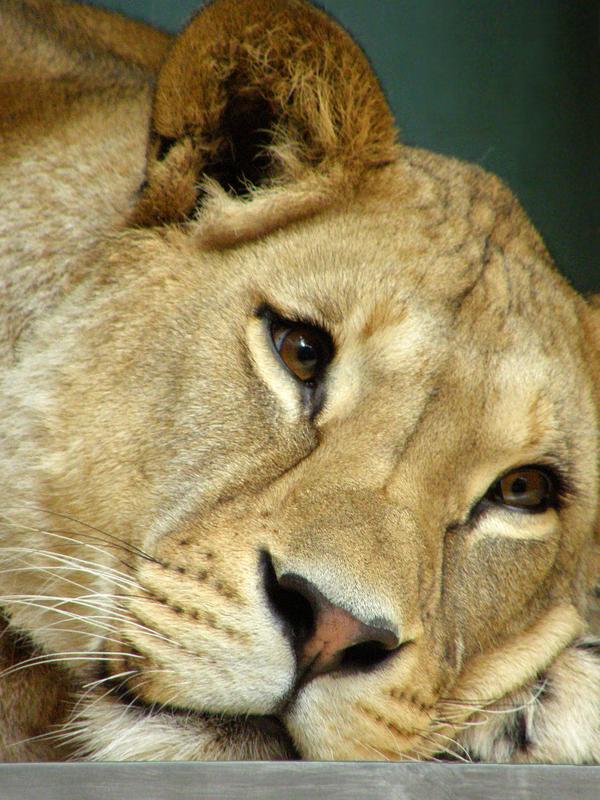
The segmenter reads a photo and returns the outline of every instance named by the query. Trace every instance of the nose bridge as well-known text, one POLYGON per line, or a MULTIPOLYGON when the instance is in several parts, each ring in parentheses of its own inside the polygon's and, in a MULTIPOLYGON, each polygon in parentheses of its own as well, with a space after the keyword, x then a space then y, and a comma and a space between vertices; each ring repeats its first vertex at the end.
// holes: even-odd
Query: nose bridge
POLYGON ((402 610, 409 612, 408 598, 417 596, 417 580, 420 544, 412 514, 387 498, 381 488, 358 487, 343 480, 329 481, 324 486, 318 477, 307 474, 283 496, 273 519, 272 536, 268 545, 277 574, 294 573, 302 576, 316 586, 334 604, 343 607, 361 619, 386 618, 399 622, 398 615, 402 610))
POLYGON ((309 459, 303 472, 295 475, 293 480, 276 500, 283 525, 289 528, 301 529, 313 545, 318 543, 323 531, 328 531, 334 538, 342 534, 345 541, 352 536, 356 544, 376 545, 384 540, 389 548, 393 548, 398 538, 397 534, 401 528, 409 535, 415 527, 413 512, 396 497, 390 498, 386 484, 391 471, 378 470, 379 475, 375 475, 368 462, 355 466, 333 458, 325 462, 311 463, 309 459))
POLYGON ((358 487, 345 480, 336 480, 324 485, 321 476, 298 483, 286 496, 282 508, 283 521, 286 528, 302 531, 302 540, 294 540, 301 550, 303 544, 321 550, 325 556, 329 544, 332 548, 352 542, 353 548, 376 554, 378 545, 386 543, 392 549, 394 545, 393 531, 399 511, 386 497, 382 489, 376 488, 358 487))
POLYGON ((362 409, 353 418, 337 425, 334 430, 328 431, 321 445, 315 453, 313 470, 330 477, 332 481, 338 479, 349 488, 353 486, 365 487, 372 491, 382 490, 397 467, 397 454, 404 436, 403 430, 396 430, 392 414, 386 414, 384 420, 376 413, 368 414, 368 409, 362 409))

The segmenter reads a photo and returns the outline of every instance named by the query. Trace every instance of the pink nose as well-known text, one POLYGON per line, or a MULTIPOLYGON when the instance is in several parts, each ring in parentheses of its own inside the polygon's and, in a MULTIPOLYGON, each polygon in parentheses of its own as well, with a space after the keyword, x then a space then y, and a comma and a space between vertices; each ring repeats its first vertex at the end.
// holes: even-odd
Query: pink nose
POLYGON ((288 573, 280 576, 268 593, 276 610, 292 631, 297 657, 300 683, 304 684, 319 675, 336 671, 366 670, 381 662, 399 648, 400 643, 391 623, 380 619, 366 623, 345 609, 332 603, 316 586, 300 575, 288 573))

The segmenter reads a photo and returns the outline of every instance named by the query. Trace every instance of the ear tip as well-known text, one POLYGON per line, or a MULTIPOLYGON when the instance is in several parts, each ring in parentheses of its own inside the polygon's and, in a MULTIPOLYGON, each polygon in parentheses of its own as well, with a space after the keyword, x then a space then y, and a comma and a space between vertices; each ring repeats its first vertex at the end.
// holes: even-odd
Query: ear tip
POLYGON ((304 0, 215 0, 200 11, 175 41, 159 73, 154 101, 151 135, 151 152, 165 158, 163 174, 168 176, 170 164, 175 182, 177 163, 170 149, 172 143, 186 141, 194 151, 191 156, 198 178, 203 174, 223 176, 222 185, 235 191, 249 182, 259 186, 276 177, 279 181, 294 180, 305 171, 345 169, 347 181, 367 168, 388 163, 397 158, 397 134, 390 110, 378 80, 362 50, 335 20, 304 0), (158 148, 157 141, 169 141, 169 147, 158 148))
POLYGON ((362 98, 365 103, 364 113, 375 103, 391 119, 391 114, 377 78, 361 48, 334 19, 305 0, 215 0, 199 11, 175 41, 159 73, 154 113, 155 128, 167 136, 180 136, 186 124, 206 125, 223 101, 228 88, 225 84, 236 76, 253 84, 283 103, 292 93, 310 85, 324 92, 334 90, 338 92, 340 105, 343 97, 351 100, 351 108, 362 98))

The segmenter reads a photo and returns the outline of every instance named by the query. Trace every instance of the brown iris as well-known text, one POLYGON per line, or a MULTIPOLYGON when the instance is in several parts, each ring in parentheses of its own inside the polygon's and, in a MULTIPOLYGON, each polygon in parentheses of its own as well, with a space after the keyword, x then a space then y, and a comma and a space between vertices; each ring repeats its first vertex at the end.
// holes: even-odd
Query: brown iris
POLYGON ((300 381, 308 383, 318 378, 332 357, 332 346, 330 338, 325 332, 313 326, 281 320, 273 320, 271 324, 271 335, 276 349, 285 365, 300 381))
POLYGON ((556 501, 556 488, 550 474, 545 470, 538 467, 523 467, 512 471, 506 474, 493 485, 490 491, 490 498, 497 502, 510 508, 533 512, 544 511, 556 501))

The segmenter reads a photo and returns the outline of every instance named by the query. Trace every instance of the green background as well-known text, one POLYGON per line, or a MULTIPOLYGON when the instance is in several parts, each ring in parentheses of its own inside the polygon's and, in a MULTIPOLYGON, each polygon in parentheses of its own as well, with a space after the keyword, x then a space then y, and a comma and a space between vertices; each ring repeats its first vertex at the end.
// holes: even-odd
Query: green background
MULTIPOLYGON (((515 191, 544 238, 559 268, 580 291, 600 290, 600 6, 596 0, 322 0, 321 5, 336 16, 363 47, 379 75, 405 142, 475 162, 501 176, 515 191)), ((101 0, 98 4, 176 31, 199 5, 201 0, 101 0)))

